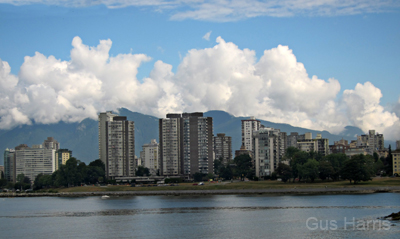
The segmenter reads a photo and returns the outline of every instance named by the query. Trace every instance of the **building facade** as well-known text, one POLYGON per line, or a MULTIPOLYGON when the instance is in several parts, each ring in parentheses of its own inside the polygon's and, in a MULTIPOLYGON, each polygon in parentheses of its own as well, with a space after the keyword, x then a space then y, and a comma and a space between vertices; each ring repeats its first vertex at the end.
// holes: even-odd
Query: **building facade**
POLYGON ((214 137, 214 147, 215 159, 222 159, 222 164, 227 165, 232 159, 232 138, 222 133, 218 133, 216 137, 214 137))
POLYGON ((32 181, 34 181, 37 175, 41 173, 43 174, 50 175, 56 170, 56 163, 55 154, 56 150, 43 148, 42 145, 36 145, 31 148, 27 147, 15 148, 15 177, 19 175, 19 174, 23 174, 27 177, 32 181))
POLYGON ((181 114, 167 114, 166 119, 159 119, 159 142, 160 140, 159 149, 159 161, 160 171, 161 175, 166 176, 176 176, 181 175, 182 171, 182 158, 183 150, 181 134, 182 129, 181 128, 181 114))
POLYGON ((141 151, 140 156, 141 156, 142 166, 143 166, 149 169, 150 174, 153 176, 157 175, 159 172, 159 145, 156 140, 157 139, 152 139, 150 143, 148 144, 144 144, 142 147, 143 151, 141 151))
POLYGON ((56 152, 56 170, 58 170, 59 169, 61 165, 66 165, 67 160, 71 158, 72 156, 72 151, 71 151, 67 149, 58 149, 56 152))
POLYGON ((253 132, 259 130, 261 126, 261 122, 255 119, 253 116, 249 118, 251 119, 242 120, 242 145, 245 146, 246 149, 252 152, 253 150, 253 144, 252 146, 253 140, 253 132))
POLYGON ((368 134, 362 135, 357 137, 357 147, 360 148, 366 148, 367 153, 371 155, 375 152, 384 150, 384 138, 383 134, 375 133, 375 130, 369 130, 368 134))
POLYGON ((253 132, 253 163, 255 170, 255 175, 258 177, 270 176, 275 170, 278 166, 279 162, 281 162, 283 158, 285 153, 286 141, 286 133, 282 133, 279 129, 277 129, 266 127, 262 127, 260 130, 253 132))
POLYGON ((187 177, 191 177, 198 172, 205 174, 207 174, 213 171, 213 122, 211 117, 204 117, 202 112, 196 112, 194 113, 172 114, 167 114, 167 118, 159 120, 160 156, 160 164, 162 176, 174 176, 183 175, 187 177))
POLYGON ((15 182, 16 178, 15 171, 15 150, 13 149, 9 149, 7 148, 4 153, 4 173, 5 179, 11 182, 15 182))
POLYGON ((393 171, 393 175, 400 175, 400 150, 398 149, 393 152, 392 153, 392 159, 393 171))
POLYGON ((99 157, 105 164, 106 177, 113 179, 117 177, 131 177, 135 176, 135 171, 136 167, 135 160, 135 149, 134 126, 134 121, 128 121, 125 116, 119 116, 110 112, 99 113, 99 157))

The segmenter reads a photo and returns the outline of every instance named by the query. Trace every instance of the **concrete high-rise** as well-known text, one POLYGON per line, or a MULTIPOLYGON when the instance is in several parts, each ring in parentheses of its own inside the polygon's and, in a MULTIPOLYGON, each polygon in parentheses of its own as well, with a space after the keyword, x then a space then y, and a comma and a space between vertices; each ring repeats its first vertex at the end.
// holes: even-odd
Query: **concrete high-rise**
POLYGON ((113 179, 117 177, 130 177, 135 176, 135 151, 134 128, 134 121, 128 121, 125 116, 119 116, 110 112, 99 113, 99 157, 105 165, 106 177, 113 179))
POLYGON ((228 164, 232 159, 232 138, 229 136, 224 135, 226 134, 220 133, 215 137, 214 138, 214 147, 215 159, 222 159, 223 164, 228 164))
POLYGON ((184 175, 191 178, 195 173, 199 172, 205 174, 211 173, 213 168, 213 122, 211 117, 204 117, 202 113, 197 112, 195 113, 171 114, 167 114, 167 118, 159 120, 160 154, 160 159, 161 175, 184 175))
POLYGON ((9 149, 7 148, 4 153, 4 175, 6 180, 11 181, 9 182, 15 181, 15 150, 13 149, 9 149))
POLYGON ((159 149, 159 159, 160 171, 161 175, 166 176, 177 176, 182 174, 182 154, 183 145, 182 147, 181 128, 181 114, 167 114, 166 118, 162 119, 159 119, 159 138, 160 142, 159 149))
POLYGON ((20 145, 15 148, 15 177, 19 175, 19 174, 23 174, 27 177, 32 181, 34 181, 37 175, 42 173, 48 175, 52 174, 56 169, 55 149, 51 149, 43 148, 43 145, 34 145, 30 148, 25 145, 20 145))
POLYGON ((263 127, 259 130, 253 132, 253 163, 255 170, 255 174, 257 177, 270 176, 275 170, 278 166, 279 162, 281 162, 284 154, 285 153, 284 149, 286 140, 286 134, 282 134, 279 129, 276 129, 267 127, 263 127))
POLYGON ((251 119, 242 120, 242 146, 243 146, 248 150, 252 152, 253 150, 253 132, 259 130, 261 126, 261 122, 255 119, 253 116, 249 118, 251 119))

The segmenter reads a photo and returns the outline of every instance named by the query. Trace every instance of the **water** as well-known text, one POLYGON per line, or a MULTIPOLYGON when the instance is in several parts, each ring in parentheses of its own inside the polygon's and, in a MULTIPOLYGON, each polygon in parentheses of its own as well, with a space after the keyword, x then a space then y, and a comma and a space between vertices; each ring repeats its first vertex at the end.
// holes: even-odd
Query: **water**
POLYGON ((112 197, 108 200, 97 197, 69 198, 46 197, 40 198, 0 198, 0 238, 399 238, 400 224, 376 219, 391 213, 400 211, 400 193, 383 193, 381 194, 349 195, 293 196, 254 196, 232 195, 198 196, 152 196, 112 197))

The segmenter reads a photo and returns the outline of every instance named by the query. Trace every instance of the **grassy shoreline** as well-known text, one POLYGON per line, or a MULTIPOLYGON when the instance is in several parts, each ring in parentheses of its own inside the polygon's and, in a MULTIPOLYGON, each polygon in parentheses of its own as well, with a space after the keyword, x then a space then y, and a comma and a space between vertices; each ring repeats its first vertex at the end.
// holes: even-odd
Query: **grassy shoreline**
POLYGON ((198 185, 194 186, 193 183, 182 183, 177 186, 162 186, 140 187, 132 187, 128 185, 90 186, 85 186, 65 188, 61 188, 42 190, 31 193, 0 193, 0 197, 27 197, 50 196, 71 197, 88 196, 115 195, 121 196, 128 195, 134 196, 167 195, 215 195, 238 194, 258 194, 281 195, 293 195, 300 194, 313 195, 336 194, 376 193, 379 192, 396 192, 400 193, 400 178, 373 178, 373 181, 362 182, 355 184, 350 184, 349 181, 326 182, 322 181, 317 181, 313 183, 286 183, 275 181, 250 181, 244 182, 238 181, 233 183, 229 182, 216 183, 205 182, 203 186, 198 185))
POLYGON ((175 191, 182 190, 240 190, 279 189, 291 189, 295 188, 299 189, 320 188, 351 188, 358 187, 356 188, 365 187, 383 187, 400 186, 400 178, 385 178, 373 178, 373 181, 362 182, 355 184, 350 184, 349 181, 341 181, 331 182, 317 181, 313 183, 293 183, 289 182, 285 183, 277 181, 258 181, 236 182, 231 183, 229 182, 216 183, 205 182, 203 186, 198 185, 194 186, 193 183, 182 183, 177 186, 135 187, 131 187, 126 185, 95 186, 85 186, 56 189, 59 193, 75 192, 94 192, 117 191, 162 191, 171 190, 175 191))

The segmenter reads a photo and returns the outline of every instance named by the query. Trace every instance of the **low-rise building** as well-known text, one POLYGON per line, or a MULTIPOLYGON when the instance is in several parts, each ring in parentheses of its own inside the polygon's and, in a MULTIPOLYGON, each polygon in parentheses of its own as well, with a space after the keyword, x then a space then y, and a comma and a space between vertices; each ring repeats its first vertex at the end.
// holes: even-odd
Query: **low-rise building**
POLYGON ((72 151, 67 149, 58 149, 56 152, 56 157, 55 155, 56 161, 55 171, 59 169, 61 165, 66 165, 67 160, 71 158, 72 156, 72 151))

